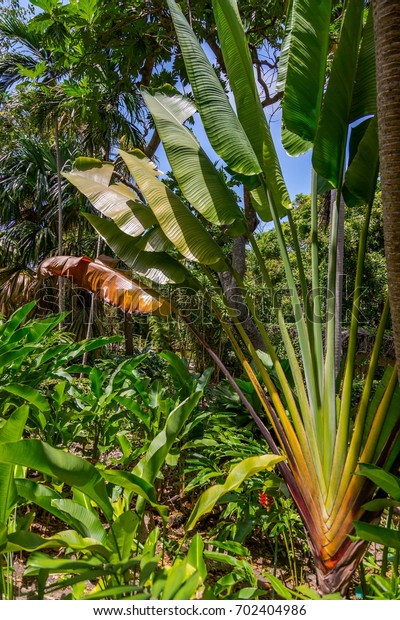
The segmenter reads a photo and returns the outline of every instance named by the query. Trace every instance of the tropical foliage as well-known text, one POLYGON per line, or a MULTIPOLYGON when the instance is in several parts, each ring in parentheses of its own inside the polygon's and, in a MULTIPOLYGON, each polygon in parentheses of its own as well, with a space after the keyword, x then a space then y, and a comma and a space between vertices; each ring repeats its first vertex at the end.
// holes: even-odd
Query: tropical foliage
MULTIPOLYGON (((297 37, 305 35, 301 29, 302 2, 293 4, 279 77, 280 87, 284 89, 283 119, 291 153, 313 148, 314 183, 311 209, 312 259, 311 282, 307 282, 296 229, 272 140, 256 91, 251 63, 235 2, 214 3, 214 10, 230 85, 236 101, 237 117, 204 53, 178 7, 171 1, 169 5, 197 106, 211 145, 226 163, 232 174, 238 175, 248 188, 258 215, 266 221, 272 218, 291 296, 299 350, 298 359, 280 308, 275 309, 294 384, 290 385, 268 335, 249 298, 247 303, 262 336, 271 366, 265 365, 228 304, 237 334, 225 325, 229 338, 258 394, 288 461, 290 471, 284 474, 307 529, 322 591, 346 590, 349 577, 362 556, 363 544, 350 542, 348 536, 353 530, 353 520, 365 515, 362 506, 371 494, 371 487, 352 475, 359 459, 391 467, 397 452, 387 453, 397 434, 397 368, 389 369, 377 390, 372 389, 378 354, 386 325, 388 305, 384 310, 364 388, 353 418, 352 388, 359 314, 359 294, 375 183, 370 167, 377 173, 377 159, 370 147, 376 142, 376 126, 373 120, 364 123, 364 136, 358 129, 343 186, 345 151, 350 123, 374 113, 374 66, 371 57, 371 18, 364 23, 364 3, 354 3, 344 12, 338 48, 333 59, 328 86, 323 97, 324 72, 308 60, 307 92, 302 93, 298 74, 293 72, 299 58, 297 37), (348 205, 367 202, 367 218, 361 235, 348 352, 338 381, 335 365, 335 299, 338 293, 336 271, 340 205, 342 190, 348 205), (326 305, 321 305, 317 218, 317 174, 339 190, 331 218, 326 305), (286 207, 296 258, 300 288, 296 283, 280 221, 286 207), (366 95, 353 101, 352 83, 366 95), (256 376, 244 354, 246 348, 260 377, 256 376), (358 39, 349 42, 347 32, 357 29, 358 39), (370 183, 366 185, 363 174, 367 162, 370 183), (342 92, 339 108, 334 93, 342 92), (273 404, 265 398, 263 383, 273 404), (243 353, 238 338, 244 343, 243 353)), ((242 226, 257 256, 260 250, 230 192, 189 129, 182 124, 187 115, 182 102, 146 92, 145 97, 181 191, 192 207, 212 224, 242 226)), ((160 182, 151 162, 138 154, 119 153, 145 200, 141 209, 149 208, 166 240, 162 244, 163 253, 171 242, 182 257, 202 265, 215 295, 219 294, 209 268, 216 272, 229 270, 229 263, 209 233, 183 202, 160 182)), ((153 255, 140 248, 141 232, 129 231, 139 242, 129 242, 127 225, 119 223, 120 214, 97 197, 108 193, 108 188, 95 194, 97 208, 113 219, 113 224, 90 216, 90 221, 122 260, 155 284, 182 282, 185 277, 171 254, 159 263, 164 268, 153 273, 143 260, 158 258, 159 245, 153 255)), ((318 32, 315 44, 320 52, 314 60, 324 66, 328 49, 329 15, 315 14, 314 31, 307 33, 313 45, 312 34, 318 32)), ((258 264, 267 286, 273 287, 262 257, 258 264)), ((278 452, 274 440, 257 416, 272 449, 278 452)), ((97 171, 88 169, 87 197, 97 171)), ((67 175, 74 184, 80 187, 82 172, 67 175)), ((142 223, 131 211, 128 217, 142 223)), ((238 286, 242 286, 239 275, 234 272, 238 286)), ((219 311, 215 298, 209 301, 219 311)))
MULTIPOLYGON (((119 598, 263 597, 247 546, 253 534, 270 537, 274 571, 266 580, 280 598, 345 597, 370 541, 384 546, 380 575, 368 557, 360 570, 362 597, 398 597, 398 535, 394 513, 398 502, 399 417, 400 397, 396 357, 387 350, 390 322, 381 224, 373 10, 362 0, 344 4, 306 0, 289 1, 283 33, 281 2, 270 2, 269 52, 273 57, 282 37, 275 96, 262 77, 263 62, 273 70, 277 59, 263 60, 265 38, 250 27, 262 10, 234 0, 214 0, 203 14, 195 2, 186 16, 175 1, 133 4, 131 17, 137 31, 133 37, 124 2, 119 16, 99 3, 38 3, 43 12, 25 22, 10 12, 0 26, 11 42, 0 67, 4 92, 18 82, 20 91, 3 102, 18 101, 19 113, 30 100, 38 137, 46 130, 49 166, 32 143, 23 147, 36 161, 22 206, 15 190, 15 175, 25 178, 18 154, 4 177, 3 195, 12 197, 2 216, 2 242, 16 255, 23 240, 25 275, 38 265, 39 284, 52 277, 59 279, 58 307, 68 306, 69 283, 91 293, 87 335, 91 334, 96 298, 123 312, 126 343, 138 315, 153 315, 144 328, 154 346, 123 359, 95 361, 88 354, 107 342, 114 347, 118 337, 76 343, 61 329, 66 313, 24 322, 35 307, 31 303, 16 311, 1 327, 5 378, 2 400, 0 491, 6 499, 1 517, 1 596, 12 597, 12 554, 18 550, 28 554, 26 574, 37 577, 39 597, 65 587, 73 598, 119 598), (312 173, 310 196, 290 200, 264 107, 281 99, 282 143, 292 157, 311 151, 312 173), (34 503, 70 529, 43 536, 32 532, 29 516, 18 522, 17 512, 34 503), (176 546, 169 536, 168 509, 185 496, 190 506, 183 519, 188 544, 176 546), (187 351, 189 339, 197 339, 203 358, 194 357, 190 366, 171 350, 154 357, 154 347, 187 351), (312 560, 319 594, 304 584, 299 554, 312 560), (163 179, 153 153, 161 140, 172 171, 168 180, 163 179), (167 21, 160 49, 149 44, 156 20, 167 21), (67 234, 76 230, 75 214, 83 204, 75 252, 68 251, 67 234), (289 584, 277 577, 277 560, 282 557, 290 572, 289 584), (128 62, 134 41, 142 43, 135 68, 128 62), (219 163, 196 134, 200 124, 219 163), (223 577, 212 578, 212 565, 225 566, 223 577), (49 574, 67 575, 54 586, 48 585, 49 574), (188 97, 164 82, 169 81, 191 91, 188 97), (217 71, 212 65, 204 40, 217 57, 217 71), (46 548, 59 550, 57 558, 41 553, 46 548), (109 44, 115 28, 121 45, 109 44), (68 229, 65 208, 74 214, 68 229), (267 227, 263 233, 255 232, 260 221, 267 227), (211 524, 202 540, 203 523, 211 524), (161 66, 173 57, 172 69, 161 66), (91 87, 100 93, 92 102, 91 87), (346 295, 342 273, 348 276, 346 295)), ((14 264, 2 278, 11 298, 3 307, 8 314, 22 296, 9 282, 18 265, 14 264)))

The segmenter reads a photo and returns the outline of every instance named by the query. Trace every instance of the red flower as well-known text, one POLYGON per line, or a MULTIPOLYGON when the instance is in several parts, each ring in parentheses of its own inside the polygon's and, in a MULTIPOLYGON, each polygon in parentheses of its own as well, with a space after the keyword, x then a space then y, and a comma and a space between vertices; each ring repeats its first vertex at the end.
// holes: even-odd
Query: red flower
POLYGON ((260 492, 259 495, 259 501, 260 505, 268 511, 269 511, 271 507, 274 502, 274 499, 266 494, 267 493, 260 492))

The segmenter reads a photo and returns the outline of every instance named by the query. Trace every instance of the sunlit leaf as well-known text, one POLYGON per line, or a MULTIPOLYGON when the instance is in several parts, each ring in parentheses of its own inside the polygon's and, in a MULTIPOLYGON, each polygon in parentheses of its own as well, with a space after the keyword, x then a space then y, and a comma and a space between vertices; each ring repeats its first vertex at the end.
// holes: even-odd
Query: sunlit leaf
POLYGON ((214 149, 224 160, 232 170, 247 175, 258 174, 262 171, 256 156, 247 137, 211 64, 187 21, 174 0, 168 0, 169 7, 193 92, 196 104, 202 119, 209 140, 214 149))
POLYGON ((187 97, 180 94, 173 89, 168 94, 166 86, 163 86, 162 91, 158 90, 154 92, 149 88, 149 92, 162 104, 168 105, 168 108, 171 113, 181 125, 183 123, 196 113, 197 109, 193 101, 187 97))
MULTIPOLYGON (((236 108, 239 120, 252 146, 264 174, 268 191, 280 215, 285 215, 284 207, 290 206, 290 200, 284 180, 275 147, 259 96, 254 75, 254 69, 242 23, 238 12, 236 0, 214 0, 213 5, 217 25, 218 35, 231 88, 235 98, 236 108)), ((260 188, 252 194, 254 207, 265 222, 272 219, 269 209, 269 201, 264 191, 260 188)))
POLYGON ((114 167, 110 164, 103 164, 103 168, 96 167, 83 170, 75 170, 70 173, 64 173, 63 176, 79 190, 82 194, 86 196, 93 206, 105 216, 110 218, 126 233, 135 237, 141 234, 148 228, 157 223, 150 209, 138 201, 137 195, 128 187, 122 183, 108 184, 109 179, 114 167), (107 173, 100 175, 104 168, 107 173))
POLYGON ((295 0, 290 4, 291 9, 288 15, 285 38, 283 45, 278 78, 278 89, 284 92, 282 107, 282 116, 286 129, 308 142, 313 142, 317 128, 325 79, 325 71, 329 39, 329 30, 331 14, 331 2, 318 0, 295 0))
POLYGON ((36 439, 30 439, 2 444, 0 452, 0 462, 11 463, 28 467, 59 479, 72 487, 76 487, 85 493, 98 504, 108 519, 112 517, 112 508, 106 490, 105 484, 100 474, 95 467, 83 459, 62 450, 56 449, 43 442, 36 439))
POLYGON ((198 218, 193 215, 185 204, 163 183, 157 177, 158 172, 148 160, 120 151, 119 152, 130 172, 139 186, 164 233, 182 255, 191 260, 207 265, 211 265, 218 270, 224 270, 224 256, 221 249, 208 232, 198 218))
POLYGON ((211 222, 218 225, 233 223, 237 219, 241 219, 242 215, 232 191, 228 188, 222 176, 217 170, 204 151, 192 132, 181 124, 174 114, 167 97, 152 96, 145 92, 143 92, 144 99, 153 117, 175 177, 183 193, 192 206, 211 222))
POLYGON ((221 497, 227 493, 236 489, 249 477, 261 471, 273 468, 277 464, 283 460, 283 457, 271 455, 260 455, 262 456, 251 457, 244 460, 233 468, 226 480, 224 484, 215 485, 206 490, 199 498, 191 514, 187 523, 186 529, 191 530, 202 516, 210 512, 221 497))

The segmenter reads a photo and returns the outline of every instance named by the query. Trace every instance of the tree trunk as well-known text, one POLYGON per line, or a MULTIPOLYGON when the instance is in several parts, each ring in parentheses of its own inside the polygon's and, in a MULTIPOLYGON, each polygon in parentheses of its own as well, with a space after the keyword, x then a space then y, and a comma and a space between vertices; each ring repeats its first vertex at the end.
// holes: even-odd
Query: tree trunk
MULTIPOLYGON (((95 307, 95 293, 91 292, 90 305, 87 327, 86 334, 86 339, 89 339, 93 334, 94 315, 95 307)), ((99 234, 97 240, 96 258, 98 258, 101 252, 101 246, 102 240, 99 234)), ((83 365, 86 365, 88 357, 88 353, 86 350, 83 355, 82 362, 83 365)))
MULTIPOLYGON (((63 240, 62 197, 61 174, 61 155, 59 137, 59 125, 58 118, 56 118, 54 127, 55 143, 56 159, 57 181, 57 193, 58 215, 58 247, 57 252, 60 257, 63 253, 63 240)), ((59 311, 60 313, 64 311, 65 302, 64 297, 64 285, 63 278, 59 278, 59 311)))
POLYGON ((156 129, 154 129, 152 136, 148 143, 146 145, 144 150, 146 155, 149 159, 152 159, 155 153, 161 142, 159 135, 156 129))
MULTIPOLYGON (((227 300, 232 309, 236 312, 237 316, 249 338, 256 350, 258 349, 265 350, 265 345, 245 303, 242 290, 238 285, 230 272, 226 271, 219 274, 220 282, 227 300)), ((239 237, 234 239, 232 253, 232 267, 243 277, 245 269, 245 247, 246 241, 244 237, 239 237)))
MULTIPOLYGON (((235 311, 245 331, 256 350, 264 350, 265 346, 258 329, 252 318, 243 298, 243 292, 230 272, 226 271, 219 274, 220 282, 225 295, 230 305, 235 311)), ((232 256, 232 267, 243 279, 246 269, 246 236, 241 236, 233 239, 232 256)), ((251 204, 249 193, 245 188, 244 194, 245 212, 250 231, 253 232, 258 224, 257 216, 251 204)))
MULTIPOLYGON (((95 307, 95 294, 91 292, 90 307, 87 328, 86 335, 86 339, 89 339, 93 334, 94 315, 95 307)), ((102 239, 99 233, 97 237, 96 252, 96 259, 100 256, 102 248, 102 239)), ((111 145, 110 141, 112 140, 108 139, 105 150, 105 160, 108 161, 110 157, 111 145)), ((82 359, 82 363, 84 366, 87 362, 88 357, 88 353, 86 350, 82 359)), ((103 216, 100 212, 100 217, 104 217, 103 216)))
POLYGON ((126 312, 124 316, 124 326, 125 348, 125 356, 133 356, 134 352, 133 341, 133 329, 132 314, 126 312))
MULTIPOLYGON (((380 166, 382 193, 385 249, 387 263, 389 296, 396 356, 400 362, 400 34, 400 4, 398 0, 374 0, 374 24, 378 102, 378 123, 380 166)), ((399 380, 400 378, 400 363, 399 365, 399 380)))

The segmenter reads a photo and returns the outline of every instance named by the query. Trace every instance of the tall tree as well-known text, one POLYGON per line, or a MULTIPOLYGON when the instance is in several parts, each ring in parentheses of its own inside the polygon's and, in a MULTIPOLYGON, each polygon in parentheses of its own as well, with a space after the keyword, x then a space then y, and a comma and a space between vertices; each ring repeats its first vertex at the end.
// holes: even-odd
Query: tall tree
POLYGON ((389 293, 392 322, 397 359, 400 361, 400 205, 400 34, 400 3, 396 0, 374 0, 374 26, 376 53, 378 104, 379 147, 384 223, 385 250, 387 261, 389 293))
MULTIPOLYGON (((0 87, 4 92, 19 83, 25 83, 29 81, 38 92, 39 100, 43 105, 42 94, 54 99, 54 89, 67 72, 67 68, 63 62, 64 58, 59 43, 60 32, 50 34, 45 30, 41 32, 32 27, 32 21, 26 22, 12 14, 8 13, 4 15, 0 21, 0 33, 10 41, 10 50, 0 61, 0 87)), ((62 214, 61 172, 62 166, 60 140, 60 120, 57 107, 50 105, 52 124, 53 122, 57 183, 58 221, 58 252, 62 254, 62 239, 63 235, 62 214)), ((63 287, 60 283, 59 290, 59 301, 60 311, 64 310, 63 287)))

